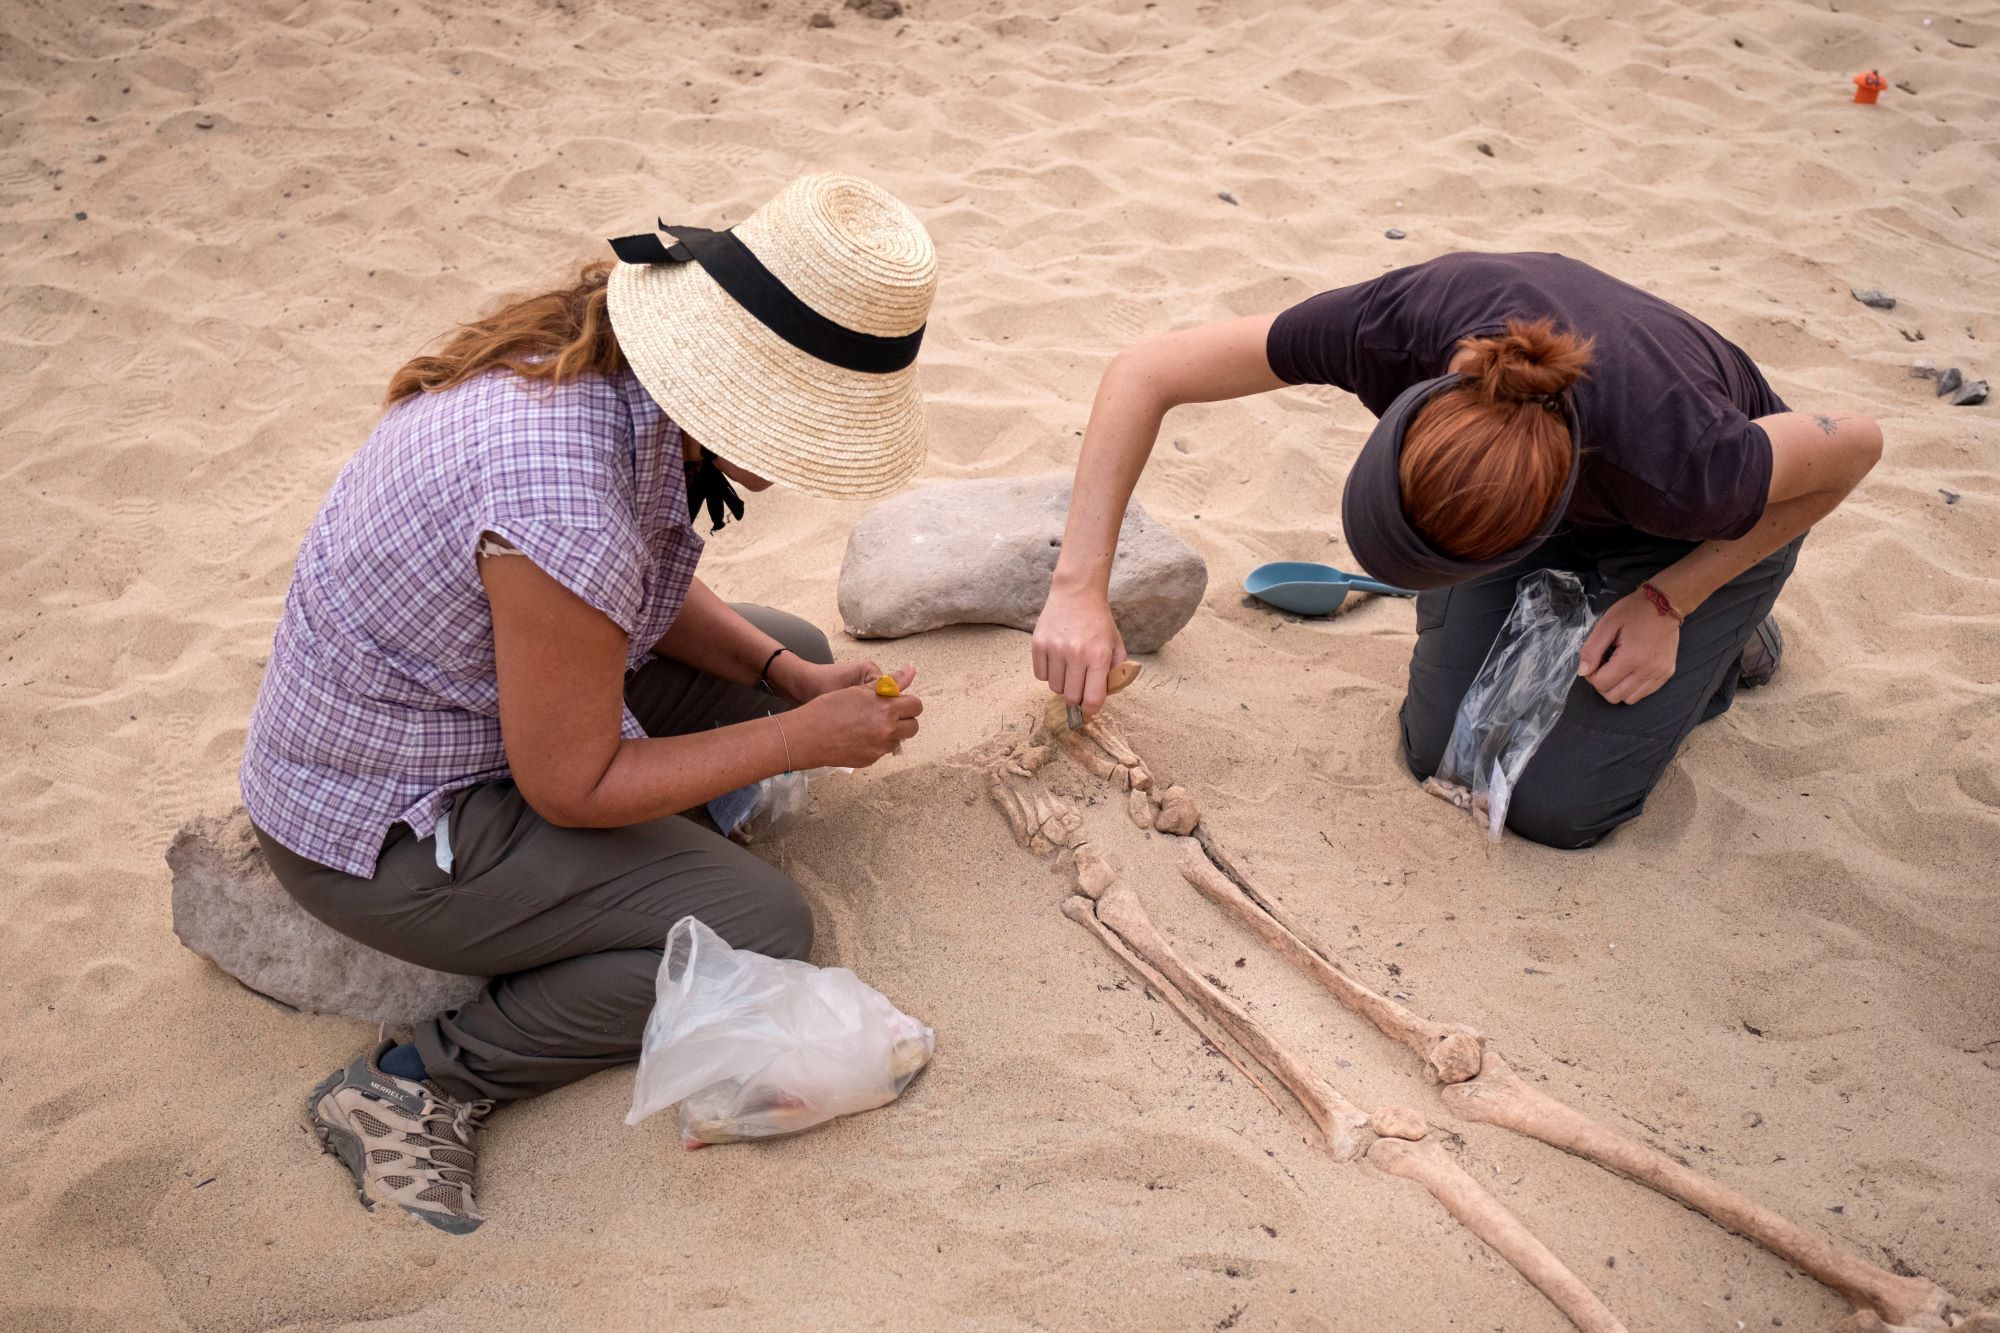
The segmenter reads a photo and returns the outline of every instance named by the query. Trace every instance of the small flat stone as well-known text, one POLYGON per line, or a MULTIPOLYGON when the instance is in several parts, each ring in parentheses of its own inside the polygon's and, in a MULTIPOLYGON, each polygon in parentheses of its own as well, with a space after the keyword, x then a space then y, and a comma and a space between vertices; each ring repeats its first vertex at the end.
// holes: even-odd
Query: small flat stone
POLYGON ((79 221, 87 220, 89 214, 85 211, 78 211, 74 213, 74 220, 79 221))
POLYGON ((1406 232, 1401 229, 1392 227, 1384 231, 1385 238, 1393 240, 1400 240, 1406 238, 1406 232))
POLYGON ((808 19, 808 27, 816 29, 830 29, 835 26, 832 17, 824 12, 816 12, 808 19))
POLYGON ((1947 505, 1955 505, 1961 498, 1960 494, 1945 488, 1939 488, 1939 492, 1947 505))
POLYGON ((1971 406, 1983 403, 1988 395, 1988 383, 1984 380, 1968 381, 1952 395, 1951 404, 1959 406, 1971 406))
POLYGON ((888 20, 900 17, 905 12, 901 0, 847 0, 847 8, 857 11, 866 17, 879 20, 888 20))
POLYGON ((197 129, 205 130, 212 129, 215 123, 213 115, 203 114, 196 117, 194 124, 197 129))
POLYGON ((1230 192, 1226 191, 1222 191, 1217 193, 1217 198, 1224 203, 1234 206, 1240 206, 1238 199, 1230 192))
POLYGON ((1850 292, 1854 299, 1872 308, 1890 310, 1896 307, 1897 299, 1878 289, 1862 289, 1850 287, 1850 292))
POLYGON ((1490 158, 1495 156, 1494 151, 1490 143, 1484 142, 1479 142, 1476 146, 1478 152, 1490 158))
POLYGON ((1943 397, 1954 393, 1964 384, 1963 373, 1955 366, 1942 372, 1938 379, 1934 396, 1943 397))
POLYGON ((1910 371, 1911 378, 1936 380, 1940 373, 1934 362, 1924 358, 1920 358, 1913 361, 1910 371))

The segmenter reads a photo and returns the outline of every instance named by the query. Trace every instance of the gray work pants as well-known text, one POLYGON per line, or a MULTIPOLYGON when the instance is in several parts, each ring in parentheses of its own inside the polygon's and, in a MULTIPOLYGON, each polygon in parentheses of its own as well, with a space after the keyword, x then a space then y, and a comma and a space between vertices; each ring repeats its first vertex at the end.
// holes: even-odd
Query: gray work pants
MULTIPOLYGON (((1560 719, 1524 771, 1511 799, 1506 825, 1522 837, 1557 848, 1589 847, 1618 825, 1637 816, 1681 744, 1696 725, 1726 711, 1734 700, 1742 650, 1770 610, 1796 562, 1802 536, 1725 585, 1688 617, 1681 631, 1675 675, 1657 691, 1635 704, 1610 704, 1584 679, 1574 682, 1560 719)), ((1518 578, 1538 568, 1575 571, 1600 611, 1694 549, 1694 544, 1620 533, 1559 534, 1511 569, 1417 597, 1418 634, 1401 721, 1405 762, 1420 780, 1430 776, 1441 761, 1461 702, 1512 608, 1518 578)))
MULTIPOLYGON (((454 1098, 508 1100, 528 1097, 637 1058, 665 938, 675 920, 694 914, 732 946, 780 958, 804 958, 811 948, 813 917, 800 891, 784 874, 703 824, 679 815, 620 829, 576 829, 553 826, 533 811, 510 780, 460 791, 450 811, 451 871, 437 867, 435 838, 419 839, 403 824, 389 834, 373 879, 362 879, 303 859, 259 832, 265 854, 280 882, 309 913, 352 939, 424 967, 494 978, 470 1004, 418 1023, 413 1039, 430 1077, 454 1098)), ((629 676, 626 702, 651 736, 686 734, 783 710, 780 699, 656 658, 629 676)), ((739 611, 803 659, 831 662, 826 637, 801 619, 763 608, 738 606, 739 611)))

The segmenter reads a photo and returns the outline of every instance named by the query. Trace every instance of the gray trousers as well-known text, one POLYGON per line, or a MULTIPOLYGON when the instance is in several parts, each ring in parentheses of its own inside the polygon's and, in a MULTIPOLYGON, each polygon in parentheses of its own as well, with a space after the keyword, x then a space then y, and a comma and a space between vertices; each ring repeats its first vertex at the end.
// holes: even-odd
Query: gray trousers
MULTIPOLYGON (((694 914, 732 946, 780 958, 804 958, 812 941, 812 914, 799 889, 781 872, 692 818, 676 816, 615 830, 554 827, 531 809, 510 780, 458 792, 449 817, 453 869, 438 868, 435 843, 399 824, 388 836, 373 879, 362 879, 301 858, 258 831, 264 851, 279 881, 312 916, 365 945, 424 967, 494 978, 473 1002, 417 1024, 413 1039, 430 1077, 455 1098, 504 1101, 531 1096, 637 1058, 667 931, 681 917, 694 914)), ((653 736, 691 733, 780 711, 784 701, 657 658, 628 677, 625 697, 634 714, 653 736)), ((738 606, 739 611, 803 659, 832 661, 827 638, 804 620, 764 608, 738 606)))
MULTIPOLYGON (((1525 769, 1512 797, 1506 823, 1515 834, 1557 848, 1589 847, 1618 825, 1637 816, 1681 744, 1696 725, 1726 711, 1734 700, 1742 650, 1770 610, 1796 562, 1802 536, 1725 585, 1688 617, 1681 633, 1675 675, 1657 691, 1635 704, 1610 704, 1586 681, 1577 679, 1555 727, 1525 769)), ((1620 533, 1558 534, 1513 568, 1416 598, 1418 636, 1400 723, 1406 764, 1420 780, 1430 776, 1441 761, 1461 702, 1513 606, 1517 579, 1538 568, 1557 568, 1579 573, 1593 606, 1601 610, 1692 550, 1695 544, 1620 533)))

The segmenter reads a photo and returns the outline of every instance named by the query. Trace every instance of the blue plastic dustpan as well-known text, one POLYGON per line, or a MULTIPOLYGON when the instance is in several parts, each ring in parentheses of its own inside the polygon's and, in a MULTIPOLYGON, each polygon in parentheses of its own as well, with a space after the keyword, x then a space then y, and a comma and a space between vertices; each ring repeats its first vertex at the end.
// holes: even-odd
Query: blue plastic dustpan
POLYGON ((1246 577, 1244 587, 1250 595, 1275 607, 1301 615, 1328 615, 1339 609, 1349 592, 1365 592, 1398 597, 1414 597, 1414 592, 1325 565, 1309 562, 1273 562, 1258 567, 1246 577))

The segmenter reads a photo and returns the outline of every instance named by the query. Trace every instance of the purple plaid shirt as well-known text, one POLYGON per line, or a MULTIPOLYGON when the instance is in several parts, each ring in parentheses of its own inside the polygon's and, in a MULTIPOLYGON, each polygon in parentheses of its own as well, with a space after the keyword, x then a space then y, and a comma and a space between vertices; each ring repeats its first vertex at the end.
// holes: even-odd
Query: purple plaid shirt
MULTIPOLYGON (((501 735, 492 622, 474 552, 482 531, 496 534, 628 633, 630 665, 637 666, 676 619, 703 547, 688 521, 679 430, 631 375, 589 376, 550 388, 502 370, 394 405, 339 475, 304 541, 247 737, 240 777, 245 804, 258 827, 304 858, 370 879, 385 837, 399 821, 428 838, 455 791, 510 774, 501 735)), ((645 735, 628 709, 621 728, 628 739, 645 735)))

